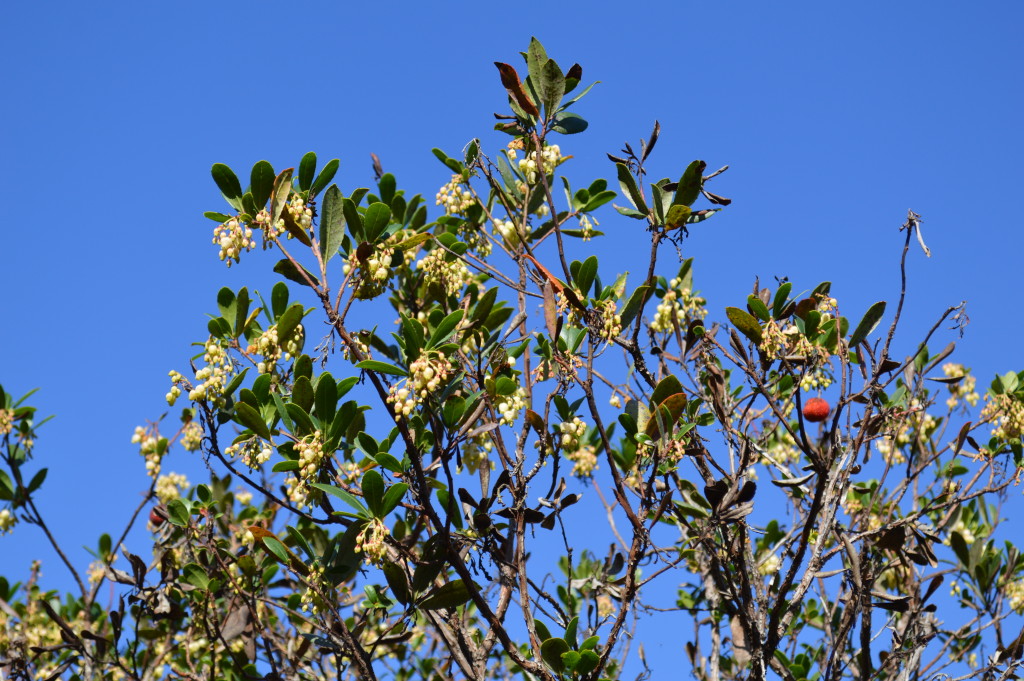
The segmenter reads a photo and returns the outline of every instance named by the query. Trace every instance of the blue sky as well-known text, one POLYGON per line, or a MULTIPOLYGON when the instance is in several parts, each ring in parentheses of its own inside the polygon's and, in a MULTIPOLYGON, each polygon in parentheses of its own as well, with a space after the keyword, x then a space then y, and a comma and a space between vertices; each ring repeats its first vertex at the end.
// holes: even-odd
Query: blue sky
MULTIPOLYGON (((308 150, 343 161, 337 179, 344 192, 372 182, 369 154, 375 152, 407 191, 431 197, 449 176, 429 151, 435 145, 454 155, 474 136, 493 152, 507 139, 492 132, 492 112, 506 108, 493 61, 515 63, 533 34, 561 64, 582 63, 585 82, 602 81, 575 109, 592 123, 588 132, 562 143, 574 187, 615 173, 605 154, 648 135, 656 118, 663 129, 649 168, 653 178, 678 175, 693 158, 731 167, 714 189, 736 201, 726 211, 692 230, 683 254, 695 257, 695 280, 715 314, 744 300, 755 277, 789 276, 799 291, 830 279, 844 314, 857 319, 870 303, 898 294, 899 229, 909 207, 922 215, 931 258, 912 252, 903 353, 946 307, 967 299, 970 319, 960 357, 986 386, 994 373, 1024 368, 1017 263, 1024 246, 1016 202, 1022 177, 1022 4, 1009 2, 968 5, 948 2, 866 3, 395 3, 386 13, 370 3, 64 3, 11 3, 6 7, 0 118, 0 192, 8 205, 0 281, 5 291, 0 341, 3 388, 19 394, 40 386, 34 404, 58 417, 44 428, 36 457, 51 469, 41 507, 70 546, 90 544, 137 503, 146 481, 136 447, 128 442, 135 426, 164 412, 168 369, 184 369, 220 286, 270 288, 269 258, 252 257, 228 271, 217 259, 204 211, 225 209, 208 172, 215 161, 246 170, 260 158, 288 168, 308 150)), ((597 216, 610 239, 598 252, 608 270, 639 272, 645 257, 635 224, 608 208, 597 216)), ((33 557, 46 560, 45 584, 62 584, 56 559, 29 527, 0 540, 0 573, 15 574, 33 557)), ((166 465, 201 480, 202 464, 179 457, 166 465)), ((955 338, 945 331, 937 347, 955 338)))

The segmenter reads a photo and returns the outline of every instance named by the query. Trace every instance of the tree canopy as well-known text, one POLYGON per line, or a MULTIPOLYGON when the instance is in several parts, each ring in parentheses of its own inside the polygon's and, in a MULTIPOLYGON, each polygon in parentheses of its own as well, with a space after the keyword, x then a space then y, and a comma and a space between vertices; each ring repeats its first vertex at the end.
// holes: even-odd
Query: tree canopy
POLYGON ((258 160, 244 184, 232 167, 214 163, 211 173, 229 208, 208 212, 216 254, 229 268, 257 248, 274 251, 281 281, 262 293, 240 284, 212 295, 207 333, 193 357, 171 358, 167 401, 179 417, 148 421, 133 434, 152 484, 134 517, 97 542, 92 566, 74 566, 50 531, 34 499, 46 488, 44 432, 29 399, 0 389, 0 531, 44 531, 77 586, 64 594, 40 589, 37 566, 0 578, 0 669, 7 678, 139 679, 618 679, 686 672, 699 679, 829 679, 1014 678, 1024 656, 1024 562, 1015 543, 996 539, 1005 501, 1024 472, 1024 371, 997 376, 983 392, 945 335, 964 326, 963 307, 950 306, 920 339, 901 334, 908 259, 928 250, 913 211, 901 223, 901 290, 864 310, 848 311, 828 282, 754 281, 749 297, 711 311, 698 288, 700 260, 686 238, 730 205, 726 176, 699 159, 680 166, 676 177, 652 180, 646 169, 661 129, 608 155, 610 180, 572 177, 572 150, 588 127, 578 104, 589 90, 579 63, 563 69, 534 38, 519 64, 496 63, 508 108, 494 115, 509 144, 491 151, 473 137, 458 154, 433 149, 452 177, 439 191, 412 195, 374 158, 371 188, 334 185, 339 162, 308 153, 286 170, 258 160), (672 671, 651 666, 643 648, 644 616, 671 612, 680 634, 672 671), (610 271, 599 263, 603 228, 635 230, 639 277, 610 271), (194 485, 163 468, 175 448, 203 456, 213 468, 209 482, 194 485), (153 546, 129 546, 125 539, 134 524, 148 521, 153 546), (116 598, 100 598, 105 583, 116 584, 116 598))

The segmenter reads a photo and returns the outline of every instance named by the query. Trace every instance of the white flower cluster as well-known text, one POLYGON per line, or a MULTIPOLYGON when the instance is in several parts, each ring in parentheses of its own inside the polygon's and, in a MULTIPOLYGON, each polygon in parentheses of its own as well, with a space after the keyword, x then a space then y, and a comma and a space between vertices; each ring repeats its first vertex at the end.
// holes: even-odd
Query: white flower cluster
POLYGON ((450 262, 446 257, 446 252, 439 248, 431 251, 420 260, 417 267, 424 275, 424 284, 440 286, 449 296, 458 294, 462 287, 472 282, 472 277, 465 263, 460 258, 453 258, 450 262))
POLYGON ((267 462, 270 458, 272 454, 272 449, 271 444, 258 437, 253 437, 245 441, 228 446, 225 450, 225 454, 232 457, 238 456, 250 469, 254 469, 267 462))
POLYGON ((570 421, 561 422, 558 427, 558 433, 560 433, 559 441, 563 451, 569 452, 574 451, 580 447, 580 440, 586 432, 586 423, 578 417, 575 417, 570 421))
POLYGON ((378 565, 385 559, 387 552, 385 538, 390 535, 389 529, 380 518, 371 518, 365 527, 357 536, 354 552, 364 554, 364 562, 368 565, 378 565))
POLYGON ((949 378, 961 378, 960 382, 947 384, 950 395, 946 402, 948 408, 953 409, 958 405, 961 398, 971 406, 975 406, 979 400, 979 396, 976 390, 976 380, 962 364, 949 362, 942 366, 945 376, 949 378))
POLYGON ((202 401, 207 400, 217 407, 221 406, 224 400, 222 393, 234 368, 230 357, 227 352, 212 335, 205 344, 204 360, 208 365, 196 372, 196 379, 201 382, 189 392, 189 399, 195 401, 202 401))
POLYGON ((469 473, 474 474, 484 467, 490 468, 489 454, 493 449, 493 444, 488 434, 484 433, 467 440, 462 449, 461 456, 462 465, 469 473))
POLYGON ((315 479, 325 454, 323 446, 323 439, 321 431, 317 430, 312 436, 308 436, 300 441, 296 443, 295 447, 299 455, 299 468, 301 476, 306 482, 315 479))
POLYGON ((520 241, 519 233, 514 222, 510 219, 501 220, 497 219, 492 222, 493 231, 502 237, 513 246, 517 245, 520 241))
POLYGON ((1008 599, 1010 608, 1019 614, 1024 614, 1024 580, 1018 580, 1008 583, 1004 588, 1005 595, 1008 599))
POLYGON ((312 565, 306 578, 307 585, 305 591, 302 593, 300 601, 302 611, 307 613, 318 614, 321 610, 324 604, 318 593, 318 589, 324 587, 326 583, 323 578, 325 569, 322 565, 317 563, 312 565))
MULTIPOLYGON (((306 206, 302 198, 299 194, 293 194, 291 199, 286 208, 295 223, 306 233, 310 230, 312 223, 313 212, 311 208, 306 206)), ((289 233, 288 238, 294 237, 289 233)))
POLYGON ((445 212, 450 215, 463 213, 474 204, 475 200, 472 194, 467 187, 463 186, 464 182, 461 174, 454 174, 449 182, 440 188, 436 195, 436 205, 440 205, 444 206, 445 212))
MULTIPOLYGON (((537 181, 537 175, 542 166, 545 174, 550 174, 553 169, 563 161, 559 145, 545 145, 539 155, 536 150, 531 152, 517 162, 519 170, 531 184, 537 181)), ((508 153, 510 160, 515 160, 515 149, 510 149, 508 153)))
POLYGON ((287 361, 298 355, 303 347, 304 337, 304 329, 301 323, 297 326, 291 338, 282 346, 279 342, 277 325, 275 324, 266 330, 247 347, 247 353, 259 355, 264 360, 257 363, 258 373, 269 373, 273 371, 278 360, 283 356, 287 361))
POLYGON ((622 325, 621 316, 617 312, 616 303, 612 298, 596 302, 594 308, 601 316, 603 322, 599 334, 601 338, 610 341, 617 337, 622 330, 622 325))
POLYGON ((767 576, 777 573, 781 567, 782 563, 780 556, 773 552, 770 552, 763 556, 759 561, 756 568, 758 573, 763 576, 767 576))
POLYGON ((204 435, 204 431, 201 425, 197 421, 193 419, 186 424, 182 431, 180 442, 186 451, 195 451, 199 449, 204 435))
POLYGON ((263 242, 262 246, 264 251, 272 245, 273 241, 286 231, 284 220, 283 218, 279 218, 276 223, 272 223, 272 217, 269 211, 262 209, 257 215, 254 220, 253 225, 262 231, 263 237, 263 242))
POLYGON ((592 476, 593 472, 597 467, 597 460, 596 449, 592 446, 586 445, 566 454, 566 458, 574 464, 572 473, 577 477, 582 478, 587 478, 592 476))
POLYGON ((349 285, 357 290, 357 297, 363 299, 371 299, 383 292, 387 283, 391 276, 394 251, 392 247, 380 246, 364 261, 360 261, 355 250, 349 257, 343 266, 343 273, 348 277, 349 285))
POLYGON ((0 535, 10 533, 17 522, 17 517, 8 509, 2 509, 0 512, 0 535))
POLYGON ((156 482, 155 493, 160 500, 164 503, 180 497, 180 492, 188 489, 189 485, 186 475, 174 473, 169 473, 159 477, 156 482))
POLYGON ((594 226, 599 224, 597 220, 587 215, 579 215, 579 221, 580 229, 582 233, 582 239, 585 243, 593 238, 594 226))
POLYGON ((0 409, 0 435, 6 435, 10 433, 13 427, 14 411, 10 409, 0 409))
POLYGON ((239 262, 242 251, 251 251, 256 245, 252 237, 253 232, 249 226, 234 217, 224 223, 217 225, 214 229, 214 235, 212 243, 220 247, 219 257, 230 268, 232 261, 239 262))
POLYGON ((172 370, 168 373, 173 385, 165 397, 169 406, 174 406, 176 400, 182 392, 179 384, 184 382, 184 377, 179 372, 172 370))
POLYGON ((131 442, 140 445, 140 454, 143 455, 146 461, 146 469, 149 476, 154 477, 159 474, 160 470, 161 455, 159 453, 159 440, 155 430, 148 430, 142 426, 137 426, 134 431, 131 442))
POLYGON ((295 443, 295 448, 299 456, 299 468, 297 476, 291 476, 286 479, 287 494, 289 499, 300 509, 312 503, 319 496, 319 492, 309 486, 309 482, 315 482, 319 472, 321 464, 326 455, 323 444, 323 433, 319 430, 295 443))
POLYGON ((499 415, 499 424, 504 425, 512 425, 518 417, 519 412, 526 406, 526 392, 520 387, 513 393, 509 395, 500 395, 495 398, 495 405, 499 415))
POLYGON ((425 401, 431 393, 435 392, 445 383, 451 372, 451 363, 447 358, 434 351, 427 351, 420 355, 409 367, 411 376, 403 383, 392 386, 387 400, 393 404, 396 416, 409 416, 419 404, 425 401))
POLYGON ((678 277, 672 279, 669 283, 669 289, 658 305, 654 319, 651 323, 651 329, 656 332, 672 331, 675 323, 684 326, 687 319, 703 319, 707 313, 705 306, 706 300, 702 297, 694 296, 689 288, 682 287, 682 281, 678 277))

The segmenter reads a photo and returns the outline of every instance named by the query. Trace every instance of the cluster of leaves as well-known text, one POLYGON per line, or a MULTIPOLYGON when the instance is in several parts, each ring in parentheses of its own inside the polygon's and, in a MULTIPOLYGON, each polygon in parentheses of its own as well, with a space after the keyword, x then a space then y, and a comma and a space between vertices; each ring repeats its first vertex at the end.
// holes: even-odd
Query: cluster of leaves
MULTIPOLYGON (((1014 544, 996 542, 1002 500, 1022 465, 1023 374, 997 378, 976 416, 972 377, 962 366, 935 377, 954 346, 931 355, 933 330, 904 357, 891 350, 901 313, 877 336, 887 305, 878 302, 851 325, 826 282, 798 295, 792 282, 755 290, 715 323, 694 287, 694 259, 664 265, 664 249, 731 202, 707 189, 704 160, 644 188, 647 164, 661 132, 610 157, 626 205, 615 210, 645 225, 650 244, 647 271, 631 289, 626 274, 609 275, 594 254, 573 260, 572 239, 600 238, 592 216, 617 196, 601 178, 575 191, 560 170, 569 159, 550 140, 586 130, 586 120, 570 111, 583 68, 562 70, 535 39, 525 54, 526 80, 510 64, 496 64, 512 113, 495 115, 513 141, 491 158, 474 138, 460 160, 433 150, 453 178, 437 195, 444 212, 431 221, 422 195, 409 197, 375 161, 376 186, 344 192, 334 181, 337 159, 318 171, 315 153, 279 173, 265 160, 254 164, 245 190, 232 168, 216 163, 212 175, 233 213, 206 213, 226 232, 262 231, 264 246, 280 254, 273 270, 300 288, 276 283, 267 301, 245 288, 220 290, 192 377, 172 372, 171 403, 184 391, 192 397, 177 434, 162 438, 156 422, 137 435, 154 480, 146 501, 154 541, 151 561, 104 534, 87 577, 65 560, 79 593, 41 592, 35 573, 24 585, 0 581, 0 668, 12 678, 394 678, 619 679, 648 608, 667 608, 694 630, 680 648, 698 679, 892 678, 966 668, 968 675, 1012 674, 1022 658, 1023 638, 1004 631, 1014 613, 1024 612, 1023 561, 1014 544), (158 473, 168 452, 188 440, 221 468, 221 474, 182 493, 158 473), (809 393, 830 395, 829 419, 804 416, 809 393), (102 607, 96 593, 106 580, 122 585, 116 605, 102 607), (308 335, 324 322, 329 335, 307 352, 308 335), (938 590, 948 575, 956 579, 950 599, 938 590), (668 599, 654 582, 680 585, 668 599), (974 436, 995 426, 984 445, 974 436)), ((0 498, 21 520, 46 527, 33 502, 46 473, 26 474, 35 437, 34 410, 0 391, 3 462, 0 498)), ((637 667, 650 672, 640 646, 637 667)))

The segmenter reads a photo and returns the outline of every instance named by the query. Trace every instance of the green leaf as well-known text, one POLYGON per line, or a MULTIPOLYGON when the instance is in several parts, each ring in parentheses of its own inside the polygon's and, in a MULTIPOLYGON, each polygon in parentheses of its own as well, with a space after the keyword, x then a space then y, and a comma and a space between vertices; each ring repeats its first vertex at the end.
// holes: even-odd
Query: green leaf
POLYGON ((598 193, 589 197, 589 199, 583 207, 582 212, 586 213, 591 212, 614 199, 618 195, 613 191, 607 190, 598 193))
POLYGON ((325 492, 342 500, 364 516, 369 516, 368 509, 359 501, 359 499, 350 493, 338 487, 321 483, 310 483, 310 486, 325 492))
POLYGON ((470 586, 460 579, 445 584, 432 590, 419 604, 420 608, 426 610, 452 609, 464 604, 471 600, 471 589, 477 589, 476 585, 470 586))
POLYGON ((561 656, 571 650, 568 644, 563 638, 549 638, 542 643, 541 648, 541 653, 544 660, 556 673, 561 673, 566 669, 561 656))
POLYGON ((196 563, 189 563, 182 568, 182 574, 185 582, 197 588, 205 591, 209 589, 210 580, 204 568, 196 563))
POLYGON ((271 214, 272 222, 276 224, 282 213, 292 190, 292 179, 293 169, 289 168, 281 171, 275 180, 274 187, 272 194, 271 214))
POLYGON ((408 483, 398 483, 391 486, 385 494, 382 502, 381 517, 387 516, 397 507, 409 487, 408 483))
POLYGON ((299 165, 298 184, 300 191, 306 191, 310 189, 315 171, 317 158, 315 153, 310 151, 303 156, 299 165))
POLYGON ((309 193, 309 198, 312 199, 322 191, 331 181, 334 177, 340 165, 339 159, 331 159, 321 171, 313 183, 309 193))
POLYGON ((679 228, 687 224, 692 212, 689 206, 679 204, 670 206, 665 218, 665 229, 668 230, 679 228))
POLYGON ((588 674, 598 667, 600 656, 593 650, 587 649, 580 652, 580 660, 575 669, 577 675, 581 676, 588 674))
POLYGON ((167 504, 168 516, 168 520, 173 524, 180 527, 188 526, 190 514, 190 507, 186 505, 187 501, 179 498, 170 500, 167 504))
POLYGON ((702 173, 706 166, 705 162, 701 160, 694 160, 687 168, 679 181, 673 198, 672 205, 680 205, 691 206, 699 196, 703 180, 702 173))
POLYGON ((551 130, 563 134, 576 134, 585 131, 588 126, 588 122, 580 116, 574 113, 563 111, 554 116, 551 130))
POLYGON ((598 268, 598 260, 596 256, 590 255, 581 265, 579 270, 574 278, 579 289, 583 296, 587 297, 596 277, 598 268))
POLYGON ((258 411, 248 404, 240 401, 235 404, 234 410, 235 412, 235 420, 252 431, 257 435, 265 440, 270 440, 271 438, 267 425, 258 411))
POLYGON ((318 238, 321 255, 325 263, 336 255, 344 237, 345 221, 343 206, 343 197, 336 184, 327 189, 323 199, 318 238))
POLYGON ((265 548, 275 556, 283 564, 288 565, 289 561, 288 550, 280 540, 272 536, 266 536, 262 538, 262 542, 265 548))
POLYGON ((388 561, 384 561, 382 568, 387 582, 393 595, 402 605, 408 605, 411 600, 411 595, 407 576, 401 566, 397 563, 388 561))
POLYGON ((344 216, 349 232, 356 243, 361 243, 366 240, 364 236, 363 220, 357 208, 357 205, 352 198, 345 198, 342 202, 342 207, 344 216))
POLYGON ((436 347, 447 340, 455 331, 464 314, 463 310, 460 309, 448 315, 438 324, 426 345, 427 349, 436 347))
POLYGON ((879 301, 871 306, 858 324, 850 338, 849 343, 851 349, 866 339, 869 334, 875 329, 883 316, 886 308, 886 301, 879 301))
POLYGON ((225 198, 232 207, 239 211, 243 211, 242 199, 243 193, 238 178, 228 165, 217 163, 212 166, 211 173, 215 182, 225 198))
POLYGON ((234 319, 236 315, 236 297, 234 292, 228 287, 223 287, 218 291, 217 298, 218 310, 225 319, 234 319))
POLYGON ((253 197, 253 201, 258 209, 264 208, 272 193, 274 184, 275 176, 272 165, 267 160, 261 160, 254 165, 251 172, 250 183, 250 191, 253 197))
POLYGON ((623 193, 630 201, 635 209, 645 217, 649 213, 649 209, 644 201, 642 197, 635 179, 625 164, 618 163, 616 166, 618 180, 623 193))
POLYGON ((548 59, 547 53, 540 42, 536 37, 531 37, 530 43, 526 55, 526 59, 529 78, 535 86, 539 88, 543 78, 543 69, 548 59))
POLYGON ((972 570, 972 564, 970 552, 962 535, 956 531, 952 531, 949 536, 950 545, 960 561, 964 569, 968 571, 972 570))
POLYGON ((313 274, 303 267, 301 271, 288 259, 282 259, 274 266, 273 271, 294 282, 307 286, 312 282, 312 285, 319 286, 320 282, 313 274))
POLYGON ((408 376, 408 372, 394 365, 375 360, 365 360, 354 365, 359 369, 400 376, 408 376))
POLYGON ((627 301, 620 314, 621 323, 624 328, 628 327, 635 318, 639 311, 643 302, 651 287, 647 285, 641 285, 634 290, 627 301))
POLYGON ((760 326, 754 317, 744 310, 734 307, 726 307, 726 313, 728 318, 740 332, 746 336, 757 345, 760 345, 762 341, 762 331, 760 326))
POLYGON ((282 282, 276 282, 272 290, 271 299, 272 321, 278 319, 287 309, 289 297, 289 291, 287 285, 282 282))
POLYGON ((544 105, 546 113, 549 116, 557 110, 565 93, 565 76, 554 59, 548 59, 544 64, 541 70, 539 83, 540 97, 544 105))
POLYGON ((207 211, 203 213, 204 217, 205 217, 219 223, 223 223, 231 220, 233 216, 213 211, 207 211))
POLYGON ((315 394, 310 379, 305 376, 299 376, 294 383, 292 391, 291 401, 308 413, 313 406, 315 401, 315 394))
POLYGON ((294 433, 301 437, 314 432, 315 428, 309 415, 301 406, 293 402, 290 402, 285 405, 288 413, 296 427, 294 433))
POLYGON ((243 335, 244 329, 249 316, 250 300, 247 288, 243 287, 238 293, 235 303, 234 332, 234 336, 237 338, 243 335))
POLYGON ((363 216, 363 229, 366 241, 374 244, 385 231, 391 219, 391 210, 387 204, 379 202, 370 205, 363 216))
POLYGON ((337 384, 330 373, 326 373, 320 375, 317 383, 315 395, 315 413, 318 419, 323 423, 328 423, 332 421, 336 412, 338 399, 337 384))
POLYGON ((767 308, 763 301, 757 296, 751 294, 748 298, 748 306, 756 318, 762 321, 767 321, 769 318, 769 313, 767 308))
POLYGON ((291 340, 304 315, 304 306, 300 303, 293 303, 277 321, 277 331, 279 344, 283 345, 291 340))
POLYGON ((34 475, 27 487, 27 492, 31 493, 36 491, 44 482, 47 476, 48 468, 42 468, 34 475))
POLYGON ((788 301, 788 297, 792 287, 792 282, 786 282, 781 285, 776 293, 773 303, 772 316, 777 319, 781 317, 788 301))
POLYGON ((384 482, 380 473, 375 470, 369 470, 364 475, 362 479, 362 490, 365 501, 372 514, 376 517, 382 517, 384 486, 384 482))

